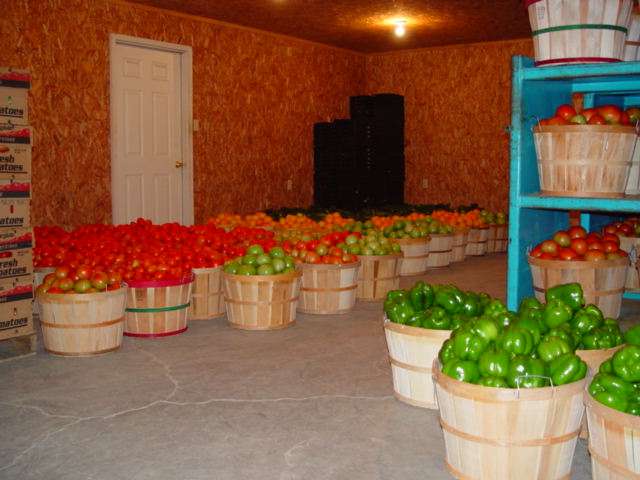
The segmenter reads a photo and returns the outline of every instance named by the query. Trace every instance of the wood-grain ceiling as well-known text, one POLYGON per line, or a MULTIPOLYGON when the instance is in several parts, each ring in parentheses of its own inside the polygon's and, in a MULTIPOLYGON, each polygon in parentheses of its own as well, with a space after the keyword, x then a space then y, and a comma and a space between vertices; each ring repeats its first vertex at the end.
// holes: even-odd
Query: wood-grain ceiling
POLYGON ((441 46, 528 38, 531 32, 527 12, 521 0, 130 0, 131 2, 280 34, 364 53, 374 53, 441 46), (406 33, 402 38, 394 35, 394 20, 406 20, 406 33))

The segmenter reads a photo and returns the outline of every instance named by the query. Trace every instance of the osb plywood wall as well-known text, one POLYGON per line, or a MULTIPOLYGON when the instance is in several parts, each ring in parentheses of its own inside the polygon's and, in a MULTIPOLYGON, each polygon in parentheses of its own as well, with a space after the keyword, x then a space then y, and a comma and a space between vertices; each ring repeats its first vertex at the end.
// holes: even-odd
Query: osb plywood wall
POLYGON ((0 65, 31 70, 33 79, 30 100, 30 122, 34 127, 32 224, 37 225, 59 225, 69 228, 80 224, 111 221, 109 126, 109 32, 193 46, 194 117, 200 121, 200 131, 194 134, 194 189, 196 222, 203 222, 211 215, 224 211, 243 213, 283 206, 306 206, 312 203, 313 173, 313 123, 348 116, 348 97, 364 90, 364 57, 357 54, 303 42, 103 0, 16 0, 2 14, 0 35, 4 46, 0 51, 0 65), (287 179, 292 179, 293 189, 286 191, 287 179))
POLYGON ((511 56, 516 55, 534 56, 531 40, 428 49, 367 56, 367 94, 391 92, 405 95, 405 201, 409 203, 449 203, 453 206, 476 204, 495 210, 507 211, 509 198, 509 134, 504 128, 510 124, 511 98, 511 56), (427 189, 423 189, 423 179, 427 180, 427 189))

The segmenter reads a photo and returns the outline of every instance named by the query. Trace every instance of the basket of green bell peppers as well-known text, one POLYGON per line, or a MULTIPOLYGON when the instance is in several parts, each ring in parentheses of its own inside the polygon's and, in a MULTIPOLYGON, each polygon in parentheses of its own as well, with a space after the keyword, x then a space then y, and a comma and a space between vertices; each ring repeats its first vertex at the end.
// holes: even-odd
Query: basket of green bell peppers
POLYGON ((599 371, 594 377, 589 386, 588 390, 595 400, 611 408, 640 417, 640 347, 634 344, 630 344, 617 351, 612 357, 601 364, 599 371))

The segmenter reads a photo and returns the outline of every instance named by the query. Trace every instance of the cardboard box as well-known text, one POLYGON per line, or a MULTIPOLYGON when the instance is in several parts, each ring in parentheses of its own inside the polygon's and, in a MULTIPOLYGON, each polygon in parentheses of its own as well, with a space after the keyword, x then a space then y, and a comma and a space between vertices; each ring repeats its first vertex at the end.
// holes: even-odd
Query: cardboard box
POLYGON ((33 230, 26 228, 8 229, 0 230, 0 281, 9 280, 23 281, 23 283, 33 282, 33 230))
POLYGON ((20 88, 0 87, 0 123, 9 123, 13 125, 28 125, 28 90, 20 88))
POLYGON ((29 334, 34 332, 32 313, 32 304, 34 296, 33 291, 33 287, 31 283, 23 284, 21 282, 12 280, 8 281, 0 281, 0 340, 6 339, 29 334))
POLYGON ((4 128, 0 127, 0 178, 17 179, 19 180, 30 179, 32 170, 32 158, 31 127, 21 127, 17 128, 6 127, 4 128))
POLYGON ((31 187, 30 178, 20 179, 14 179, 0 178, 0 199, 30 199, 31 195, 31 187))
POLYGON ((10 87, 15 88, 30 89, 30 72, 26 70, 15 69, 6 67, 0 67, 0 87, 10 87))
POLYGON ((0 198, 0 229, 7 228, 15 229, 17 228, 30 227, 30 199, 22 199, 0 198))

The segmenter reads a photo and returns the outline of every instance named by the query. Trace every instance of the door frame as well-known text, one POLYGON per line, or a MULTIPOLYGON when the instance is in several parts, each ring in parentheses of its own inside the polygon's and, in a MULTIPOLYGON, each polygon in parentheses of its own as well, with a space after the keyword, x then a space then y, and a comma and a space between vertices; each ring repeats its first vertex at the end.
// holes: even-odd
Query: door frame
MULTIPOLYGON (((123 45, 175 53, 180 55, 180 83, 181 87, 180 96, 180 107, 182 123, 180 127, 180 132, 182 151, 182 158, 184 163, 182 179, 182 212, 183 224, 188 225, 194 224, 193 143, 193 102, 192 79, 192 47, 184 45, 170 43, 120 34, 110 33, 109 40, 110 107, 111 172, 115 161, 114 138, 116 130, 115 102, 110 100, 115 98, 114 79, 113 50, 116 46, 123 45)), ((112 223, 113 219, 114 192, 113 187, 113 176, 111 180, 112 204, 112 223)))

